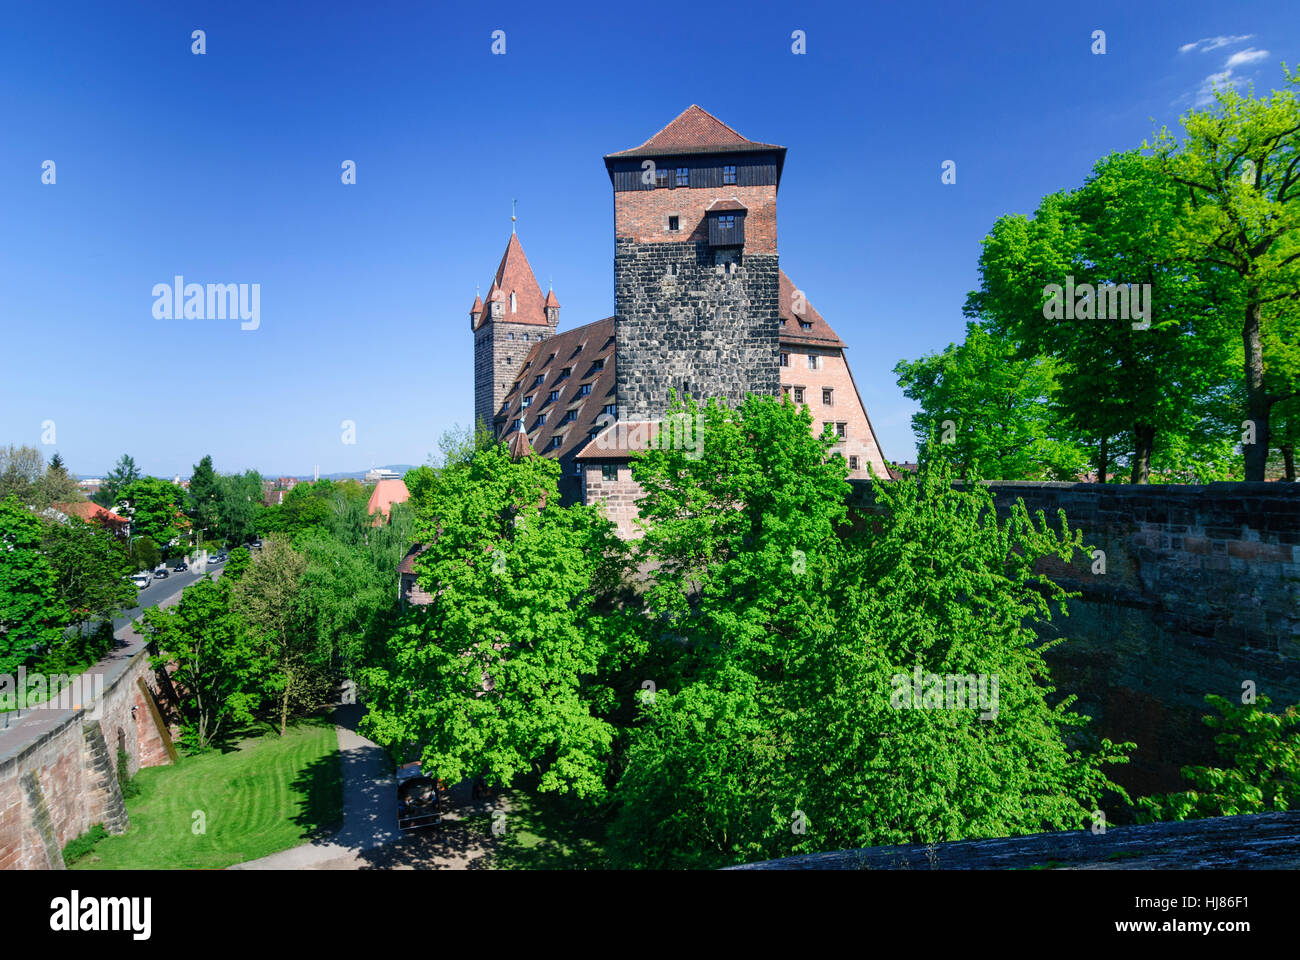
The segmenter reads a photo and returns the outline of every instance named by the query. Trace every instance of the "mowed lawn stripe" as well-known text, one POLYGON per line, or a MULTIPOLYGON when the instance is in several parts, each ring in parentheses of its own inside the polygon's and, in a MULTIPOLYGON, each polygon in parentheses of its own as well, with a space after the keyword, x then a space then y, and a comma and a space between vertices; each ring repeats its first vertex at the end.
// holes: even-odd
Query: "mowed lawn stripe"
POLYGON ((159 869, 218 868, 284 850, 338 829, 342 819, 342 775, 334 724, 316 719, 293 726, 282 739, 277 732, 245 739, 230 753, 215 751, 181 759, 177 765, 142 769, 135 780, 142 793, 126 802, 131 824, 125 836, 102 839, 89 856, 73 865, 73 869, 159 869))

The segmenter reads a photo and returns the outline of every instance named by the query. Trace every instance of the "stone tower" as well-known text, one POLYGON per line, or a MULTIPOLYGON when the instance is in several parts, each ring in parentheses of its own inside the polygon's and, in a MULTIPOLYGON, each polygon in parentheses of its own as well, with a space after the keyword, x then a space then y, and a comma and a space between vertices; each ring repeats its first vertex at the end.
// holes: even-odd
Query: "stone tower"
POLYGON ((560 305, 553 292, 543 295, 516 234, 512 233, 485 301, 477 296, 469 313, 474 338, 475 419, 500 433, 495 419, 505 398, 533 344, 554 334, 558 323, 560 305))
POLYGON ((692 106, 642 145, 604 157, 614 190, 616 353, 617 398, 620 420, 658 419, 665 412, 670 388, 700 400, 715 396, 736 404, 748 393, 779 394, 779 276, 776 199, 786 148, 748 140, 698 106, 692 106))

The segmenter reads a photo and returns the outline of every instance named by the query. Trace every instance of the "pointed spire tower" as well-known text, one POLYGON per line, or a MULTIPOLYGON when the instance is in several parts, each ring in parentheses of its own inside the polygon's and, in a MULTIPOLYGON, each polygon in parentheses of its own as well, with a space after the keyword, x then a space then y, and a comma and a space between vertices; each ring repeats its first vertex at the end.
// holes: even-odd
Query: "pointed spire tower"
POLYGON ((471 326, 475 340, 475 418, 500 434, 496 420, 503 401, 534 344, 553 335, 558 321, 559 304, 552 293, 544 297, 512 224, 512 232, 485 299, 476 298, 471 309, 471 326))

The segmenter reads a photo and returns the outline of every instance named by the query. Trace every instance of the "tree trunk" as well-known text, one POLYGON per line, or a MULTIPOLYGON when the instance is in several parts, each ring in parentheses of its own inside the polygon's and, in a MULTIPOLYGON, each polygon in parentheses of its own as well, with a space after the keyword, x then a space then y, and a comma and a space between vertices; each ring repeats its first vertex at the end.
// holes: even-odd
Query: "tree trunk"
POLYGON ((1103 436, 1100 441, 1098 457, 1098 482, 1103 484, 1106 483, 1109 462, 1108 455, 1108 437, 1103 436))
POLYGON ((1247 420, 1254 422, 1254 443, 1243 443, 1245 477, 1246 481, 1263 481, 1269 448, 1269 401, 1265 391, 1263 371, 1260 292, 1258 287, 1252 287, 1249 292, 1243 335, 1245 384, 1247 397, 1247 420))
POLYGON ((284 737, 287 727, 287 718, 292 680, 292 670, 287 670, 285 674, 285 685, 281 708, 281 717, 280 736, 284 737))
POLYGON ((1288 482, 1296 482, 1294 450, 1294 445, 1287 444, 1280 447, 1284 463, 1285 471, 1285 480, 1288 482))
POLYGON ((1140 424, 1133 427, 1135 446, 1131 482, 1133 484, 1145 484, 1149 482, 1150 464, 1154 445, 1155 431, 1153 426, 1140 424))

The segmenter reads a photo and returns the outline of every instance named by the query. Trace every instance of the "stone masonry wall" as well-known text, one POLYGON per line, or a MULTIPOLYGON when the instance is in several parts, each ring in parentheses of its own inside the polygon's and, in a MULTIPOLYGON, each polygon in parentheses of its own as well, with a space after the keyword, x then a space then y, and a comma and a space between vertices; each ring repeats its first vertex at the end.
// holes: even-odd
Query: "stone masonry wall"
POLYGON ((554 334, 554 328, 536 324, 514 323, 507 320, 493 321, 488 319, 474 335, 475 418, 490 428, 506 394, 540 336, 548 337, 554 334))
POLYGON ((0 760, 0 869, 62 869, 61 849, 96 823, 103 823, 110 832, 124 832, 128 823, 116 777, 118 745, 126 747, 132 776, 141 767, 169 762, 164 739, 155 725, 138 681, 142 677, 152 690, 157 688, 147 651, 142 649, 122 673, 106 684, 96 709, 84 705, 15 753, 0 760))
POLYGON ((720 397, 735 405, 749 392, 776 396, 779 392, 778 341, 778 257, 745 252, 739 264, 714 266, 712 252, 705 242, 638 243, 628 238, 618 238, 615 253, 615 288, 617 327, 616 356, 617 398, 620 419, 658 419, 666 410, 670 388, 698 399, 720 397))
MULTIPOLYGON (((1272 700, 1272 711, 1300 701, 1300 484, 1239 482, 1202 485, 1140 485, 991 482, 1000 517, 1020 498, 1033 516, 1040 509, 1054 526, 1062 509, 1072 529, 1082 529, 1084 543, 1105 553, 1104 573, 1093 573, 1094 556, 1079 553, 1071 564, 1043 563, 1040 569, 1065 588, 1082 594, 1068 605, 1070 614, 1043 628, 1044 637, 1068 639, 1046 653, 1058 694, 1077 693, 1076 708, 1093 717, 1100 735, 1138 743, 1131 765, 1113 768, 1113 779, 1139 794, 1187 788, 1179 773, 1182 765, 1218 762, 1210 732, 1200 719, 1212 710, 1203 698, 1212 692, 1239 703, 1246 680, 1272 700)), ((870 510, 870 485, 855 484, 854 502, 870 510)))
POLYGON ((618 536, 625 541, 640 537, 642 533, 635 523, 639 513, 636 501, 644 495, 643 488, 632 479, 631 467, 627 462, 617 463, 610 462, 618 470, 617 479, 604 480, 601 463, 584 463, 584 485, 583 502, 590 504, 599 503, 603 505, 607 518, 616 524, 618 536))

